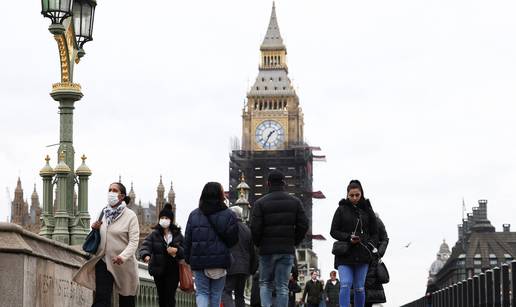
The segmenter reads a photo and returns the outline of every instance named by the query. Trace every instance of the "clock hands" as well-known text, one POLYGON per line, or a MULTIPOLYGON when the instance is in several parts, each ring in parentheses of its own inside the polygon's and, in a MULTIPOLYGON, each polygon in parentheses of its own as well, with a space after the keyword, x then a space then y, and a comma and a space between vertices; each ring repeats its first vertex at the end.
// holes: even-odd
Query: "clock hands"
POLYGON ((264 144, 268 144, 267 143, 269 139, 272 135, 273 134, 277 131, 276 130, 272 130, 268 135, 264 143, 264 144))

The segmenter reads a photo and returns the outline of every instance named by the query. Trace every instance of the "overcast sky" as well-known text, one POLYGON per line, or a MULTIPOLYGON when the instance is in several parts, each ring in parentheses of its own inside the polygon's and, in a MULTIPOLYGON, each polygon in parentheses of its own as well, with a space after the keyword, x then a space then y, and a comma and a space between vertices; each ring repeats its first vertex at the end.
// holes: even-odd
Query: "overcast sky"
MULTIPOLYGON (((305 116, 305 133, 308 143, 321 147, 328 161, 314 166, 314 190, 322 190, 328 199, 314 201, 314 233, 322 233, 329 241, 314 244, 325 279, 333 266, 329 228, 333 213, 350 179, 361 179, 366 195, 385 222, 391 240, 384 259, 391 272, 391 283, 386 286, 387 306, 398 306, 424 295, 428 269, 442 241, 456 242, 463 197, 469 212, 479 199, 488 199, 488 217, 499 230, 503 222, 516 224, 516 213, 510 209, 516 196, 516 123, 514 119, 516 108, 516 1, 434 0, 379 1, 281 0, 276 3, 280 29, 288 50, 289 74, 296 87, 305 116)), ((184 226, 189 212, 195 208, 204 182, 215 180, 228 187, 229 138, 241 135, 241 110, 248 89, 258 73, 259 47, 267 29, 272 3, 264 0, 176 1, 110 1, 98 1, 93 41, 86 44, 86 56, 76 68, 75 81, 82 85, 85 97, 75 105, 74 141, 77 158, 84 153, 93 172, 90 182, 90 214, 95 215, 105 203, 107 188, 121 173, 124 184, 133 181, 138 199, 154 202, 161 173, 168 191, 172 179, 177 196, 178 223, 184 226)), ((12 199, 17 177, 21 176, 27 198, 35 182, 41 197, 41 180, 38 174, 48 153, 55 167, 57 147, 44 147, 59 142, 58 106, 49 95, 51 84, 60 80, 57 46, 47 29, 49 22, 40 15, 40 1, 8 1, 2 5, 0 56, 0 189, 0 219, 5 221, 10 212, 4 189, 9 187, 12 199)))

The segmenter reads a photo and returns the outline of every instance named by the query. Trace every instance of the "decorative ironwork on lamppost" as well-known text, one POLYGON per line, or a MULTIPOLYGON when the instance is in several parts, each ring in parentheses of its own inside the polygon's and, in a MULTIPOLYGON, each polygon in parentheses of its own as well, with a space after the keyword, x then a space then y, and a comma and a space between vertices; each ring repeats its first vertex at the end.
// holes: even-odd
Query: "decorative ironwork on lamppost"
POLYGON ((250 190, 251 190, 249 186, 245 181, 245 177, 243 173, 242 173, 240 178, 240 182, 238 186, 237 185, 237 190, 239 194, 239 197, 234 204, 242 208, 242 220, 245 224, 249 221, 250 217, 250 213, 249 194, 250 190))
POLYGON ((73 147, 73 116, 74 104, 83 97, 80 84, 73 82, 74 65, 79 63, 81 57, 85 54, 83 47, 86 42, 91 41, 96 4, 96 0, 42 0, 42 15, 50 19, 51 23, 48 30, 53 34, 58 46, 61 78, 59 82, 52 85, 51 97, 59 103, 60 129, 60 139, 58 153, 59 159, 55 171, 57 175, 53 181, 48 162, 40 174, 43 178, 44 184, 44 194, 52 195, 53 186, 57 184, 57 194, 59 198, 58 208, 54 217, 51 203, 44 203, 53 200, 50 195, 44 200, 43 227, 40 234, 72 245, 81 244, 89 230, 89 215, 87 211, 87 195, 80 195, 88 192, 86 187, 80 185, 87 185, 87 175, 78 168, 79 181, 74 172, 74 159, 75 151, 73 147), (82 206, 77 213, 73 207, 74 190, 77 183, 79 194, 78 196, 82 206), (66 172, 64 165, 68 168, 66 172))

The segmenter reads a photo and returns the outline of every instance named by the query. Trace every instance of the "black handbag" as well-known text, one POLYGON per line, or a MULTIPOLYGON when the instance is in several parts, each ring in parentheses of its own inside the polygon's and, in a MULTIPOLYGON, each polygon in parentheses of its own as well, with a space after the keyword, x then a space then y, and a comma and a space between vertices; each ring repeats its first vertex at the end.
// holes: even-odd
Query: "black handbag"
MULTIPOLYGON (((96 253, 100 244, 101 238, 99 229, 92 229, 88 235, 87 236, 84 243, 83 242, 82 249, 86 252, 92 254, 96 253)), ((98 219, 99 223, 102 219, 104 214, 104 210, 103 209, 98 219)))
POLYGON ((350 246, 350 242, 340 241, 335 241, 333 245, 332 251, 332 255, 333 254, 337 256, 342 256, 346 254, 349 250, 350 246))
POLYGON ((390 279, 389 273, 385 264, 382 260, 381 257, 378 261, 377 268, 377 282, 383 284, 389 283, 390 279))

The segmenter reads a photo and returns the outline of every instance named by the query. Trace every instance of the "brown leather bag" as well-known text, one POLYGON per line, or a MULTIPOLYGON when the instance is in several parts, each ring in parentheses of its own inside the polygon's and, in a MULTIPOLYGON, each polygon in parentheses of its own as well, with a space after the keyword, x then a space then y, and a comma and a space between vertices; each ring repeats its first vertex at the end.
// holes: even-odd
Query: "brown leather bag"
POLYGON ((187 292, 193 292, 194 288, 193 275, 190 267, 184 260, 180 260, 179 263, 179 286, 182 291, 187 292))

